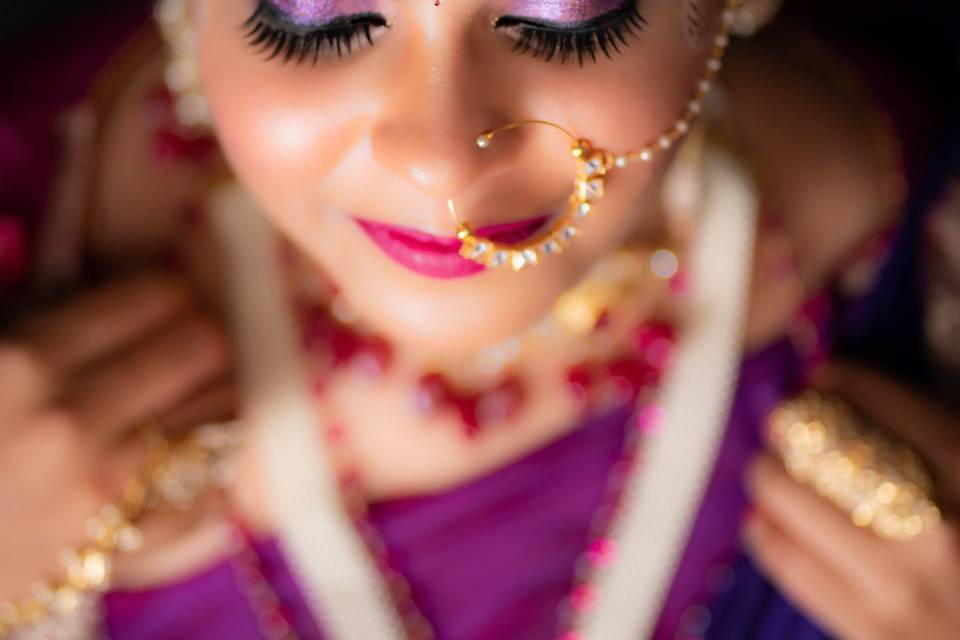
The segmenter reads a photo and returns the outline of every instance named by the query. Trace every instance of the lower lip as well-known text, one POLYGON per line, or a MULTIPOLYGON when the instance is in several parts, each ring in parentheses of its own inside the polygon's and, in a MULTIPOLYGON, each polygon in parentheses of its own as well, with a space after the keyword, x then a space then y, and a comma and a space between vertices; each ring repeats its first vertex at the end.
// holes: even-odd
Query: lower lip
MULTIPOLYGON (((444 238, 408 228, 379 223, 353 216, 354 220, 383 253, 402 266, 416 273, 438 279, 453 279, 476 275, 486 270, 485 266, 464 258, 458 254, 463 243, 458 238, 444 238)), ((543 227, 550 216, 542 216, 533 219, 490 226, 476 230, 477 235, 505 244, 515 244, 527 240, 543 227)))

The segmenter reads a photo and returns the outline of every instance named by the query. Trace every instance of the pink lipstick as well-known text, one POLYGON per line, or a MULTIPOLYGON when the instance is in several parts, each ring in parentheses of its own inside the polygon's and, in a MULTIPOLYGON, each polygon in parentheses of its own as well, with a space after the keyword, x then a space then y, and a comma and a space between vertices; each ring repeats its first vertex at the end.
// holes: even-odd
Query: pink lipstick
MULTIPOLYGON (((402 266, 419 274, 438 279, 451 279, 471 276, 485 271, 487 267, 460 256, 461 240, 455 237, 442 237, 409 228, 370 221, 353 215, 354 220, 383 253, 402 266)), ((521 243, 536 234, 549 219, 549 214, 534 218, 489 226, 476 230, 477 235, 505 244, 521 243)))

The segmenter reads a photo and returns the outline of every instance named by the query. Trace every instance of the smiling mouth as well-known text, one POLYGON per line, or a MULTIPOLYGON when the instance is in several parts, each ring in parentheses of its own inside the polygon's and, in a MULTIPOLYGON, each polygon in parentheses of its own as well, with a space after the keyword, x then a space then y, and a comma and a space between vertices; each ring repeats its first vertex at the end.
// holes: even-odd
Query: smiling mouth
MULTIPOLYGON (((481 273, 488 268, 461 256, 460 250, 464 242, 455 236, 441 237, 410 228, 376 222, 354 215, 350 216, 384 254, 402 266, 418 274, 439 279, 449 279, 462 278, 481 273)), ((540 231, 553 216, 549 213, 529 219, 493 225, 475 230, 477 234, 503 244, 521 243, 531 238, 540 231)))

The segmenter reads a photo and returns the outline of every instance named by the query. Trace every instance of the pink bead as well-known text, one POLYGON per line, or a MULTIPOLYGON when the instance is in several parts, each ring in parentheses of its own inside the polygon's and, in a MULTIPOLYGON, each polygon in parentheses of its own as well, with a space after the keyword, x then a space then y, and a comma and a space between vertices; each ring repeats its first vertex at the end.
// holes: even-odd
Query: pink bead
POLYGON ((155 156, 160 160, 182 161, 194 163, 200 163, 208 161, 216 155, 218 148, 216 141, 209 136, 189 137, 172 128, 159 128, 154 134, 153 147, 155 156))
POLYGON ((160 160, 181 160, 187 156, 187 145, 186 140, 175 132, 169 129, 160 129, 154 133, 153 146, 153 150, 156 158, 160 160))
POLYGON ((670 292, 676 295, 682 295, 688 293, 691 285, 689 273, 681 267, 674 276, 669 280, 668 287, 670 292))
POLYGON ((647 434, 651 434, 659 432, 662 428, 666 418, 666 411, 661 405, 652 404, 645 407, 640 411, 636 421, 637 426, 640 431, 647 434))
POLYGON ((584 640, 582 635, 580 633, 573 631, 568 631, 561 636, 561 640, 584 640))
POLYGON ((334 366, 339 367, 349 363, 359 352, 364 343, 358 333, 346 327, 334 325, 332 333, 330 337, 330 346, 332 347, 334 366))
POLYGON ((578 611, 584 611, 591 608, 595 604, 596 598, 596 590, 591 584, 581 584, 575 588, 571 596, 571 605, 578 611))
POLYGON ((634 357, 623 357, 612 362, 608 366, 608 375, 625 397, 624 400, 631 400, 637 396, 643 388, 655 382, 657 378, 657 372, 646 362, 634 357))
POLYGON ((567 372, 567 381, 574 396, 581 402, 585 401, 594 382, 594 377, 589 367, 585 364, 581 364, 569 368, 567 372))
POLYGON ((643 325, 637 330, 635 336, 637 347, 650 365, 656 369, 661 370, 665 367, 672 352, 676 337, 673 328, 666 324, 659 323, 643 325))
POLYGON ((393 353, 391 345, 385 340, 378 338, 370 338, 363 343, 353 360, 353 366, 355 370, 366 376, 373 378, 379 377, 387 371, 392 361, 393 353))
POLYGON ((477 413, 481 423, 504 421, 514 417, 519 411, 523 403, 525 393, 523 386, 519 378, 511 377, 493 389, 480 394, 477 403, 477 413))
POLYGON ((475 396, 465 396, 461 395, 453 398, 452 403, 453 407, 457 410, 467 437, 472 438, 477 436, 480 430, 481 425, 478 413, 478 398, 475 396))
POLYGON ((591 564, 600 567, 608 567, 614 562, 617 550, 615 541, 609 538, 598 538, 591 543, 588 552, 588 558, 591 564))
POLYGON ((440 374, 427 374, 421 378, 417 386, 415 398, 417 407, 420 412, 425 415, 429 415, 437 411, 448 403, 450 397, 451 391, 445 378, 440 374))

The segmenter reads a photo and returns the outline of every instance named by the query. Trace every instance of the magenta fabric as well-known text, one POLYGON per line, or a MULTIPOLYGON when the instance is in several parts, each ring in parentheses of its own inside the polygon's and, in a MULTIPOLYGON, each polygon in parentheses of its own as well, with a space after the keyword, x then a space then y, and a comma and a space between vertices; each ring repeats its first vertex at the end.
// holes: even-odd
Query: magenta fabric
MULTIPOLYGON (((629 412, 626 407, 585 423, 569 434, 518 461, 457 488, 439 494, 372 504, 371 518, 388 547, 392 565, 408 579, 417 602, 441 639, 490 640, 503 638, 548 639, 555 637, 556 608, 569 589, 576 560, 586 547, 591 518, 601 501, 608 471, 619 458, 629 412)), ((706 605, 730 583, 711 584, 738 559, 738 523, 747 503, 739 482, 745 461, 760 446, 759 429, 768 410, 798 383, 799 363, 789 342, 780 342, 748 359, 744 365, 730 423, 711 485, 667 602, 655 638, 674 638, 691 606, 706 605)), ((106 596, 108 633, 114 640, 258 638, 248 607, 233 578, 230 562, 218 563, 188 582, 138 593, 114 593, 106 596)), ((286 602, 302 638, 323 638, 306 611, 275 542, 267 540, 258 546, 264 571, 286 602)))

